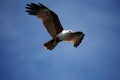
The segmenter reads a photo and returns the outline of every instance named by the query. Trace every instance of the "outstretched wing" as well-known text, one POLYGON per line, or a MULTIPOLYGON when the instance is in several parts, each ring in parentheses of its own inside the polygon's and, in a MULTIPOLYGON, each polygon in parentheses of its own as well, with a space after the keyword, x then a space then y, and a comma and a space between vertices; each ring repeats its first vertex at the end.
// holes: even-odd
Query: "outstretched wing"
POLYGON ((74 43, 74 47, 78 47, 79 45, 82 41, 85 35, 83 32, 75 32, 71 33, 68 39, 64 41, 69 41, 74 43))
POLYGON ((38 4, 32 3, 28 4, 27 5, 26 10, 27 8, 26 12, 27 12, 31 15, 37 16, 38 18, 42 19, 44 25, 47 30, 52 37, 55 38, 57 34, 60 34, 58 33, 62 32, 63 28, 61 24, 57 15, 52 11, 42 4, 40 3, 38 4))

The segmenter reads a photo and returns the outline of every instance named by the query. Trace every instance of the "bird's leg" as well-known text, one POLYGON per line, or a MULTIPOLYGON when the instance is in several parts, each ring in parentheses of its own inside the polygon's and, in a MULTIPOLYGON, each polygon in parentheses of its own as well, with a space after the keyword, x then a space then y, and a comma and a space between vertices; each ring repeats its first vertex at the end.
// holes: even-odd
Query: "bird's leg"
POLYGON ((53 45, 56 45, 57 40, 55 39, 53 43, 53 45))
POLYGON ((57 45, 56 44, 59 40, 60 39, 56 37, 55 39, 54 37, 54 40, 53 45, 57 45))

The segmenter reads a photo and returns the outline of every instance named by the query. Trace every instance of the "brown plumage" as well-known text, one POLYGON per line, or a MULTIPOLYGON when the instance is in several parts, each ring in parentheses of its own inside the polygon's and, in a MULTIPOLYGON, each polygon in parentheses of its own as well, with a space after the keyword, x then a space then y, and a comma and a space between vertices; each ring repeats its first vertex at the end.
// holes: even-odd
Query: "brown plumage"
POLYGON ((60 22, 58 17, 54 12, 50 10, 42 4, 40 2, 39 4, 31 3, 32 4, 27 4, 26 10, 27 8, 26 13, 27 11, 30 15, 34 15, 41 19, 42 19, 44 25, 49 33, 53 38, 57 36, 56 35, 60 33, 61 31, 62 33, 63 28, 60 22))
POLYGON ((38 4, 32 3, 28 4, 27 3, 26 10, 27 8, 26 12, 28 12, 28 14, 36 16, 41 19, 42 19, 42 21, 49 34, 50 34, 52 38, 53 39, 49 41, 44 44, 45 47, 50 50, 54 49, 59 42, 64 41, 69 41, 74 43, 74 47, 78 47, 79 45, 82 41, 84 37, 84 33, 80 32, 82 31, 74 32, 70 31, 72 30, 64 30, 57 15, 55 14, 57 13, 55 13, 42 4, 40 3, 38 4))

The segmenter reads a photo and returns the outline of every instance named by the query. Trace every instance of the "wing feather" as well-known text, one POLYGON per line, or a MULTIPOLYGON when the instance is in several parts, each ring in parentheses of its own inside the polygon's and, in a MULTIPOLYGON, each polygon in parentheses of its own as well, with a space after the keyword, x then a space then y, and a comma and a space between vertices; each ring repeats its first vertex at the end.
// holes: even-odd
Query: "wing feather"
POLYGON ((29 3, 31 4, 27 4, 26 10, 27 8, 26 12, 28 12, 28 14, 36 16, 41 19, 42 19, 44 25, 47 30, 52 37, 55 38, 57 34, 60 34, 58 33, 62 32, 63 28, 57 15, 52 11, 42 4, 41 3, 37 4, 33 3, 29 3))
POLYGON ((68 41, 70 41, 74 43, 74 47, 78 47, 80 43, 81 43, 83 39, 85 34, 81 32, 73 32, 69 37, 68 41))

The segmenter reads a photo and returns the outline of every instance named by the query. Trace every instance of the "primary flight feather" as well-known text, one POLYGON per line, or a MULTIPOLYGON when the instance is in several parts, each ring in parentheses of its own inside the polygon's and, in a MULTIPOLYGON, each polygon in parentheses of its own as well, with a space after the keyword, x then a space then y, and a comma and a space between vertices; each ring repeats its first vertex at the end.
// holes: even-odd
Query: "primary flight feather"
POLYGON ((79 45, 82 41, 84 37, 84 33, 80 31, 74 32, 70 30, 64 30, 57 15, 55 14, 57 13, 55 13, 42 4, 40 3, 38 4, 32 3, 28 4, 27 3, 26 10, 27 8, 26 12, 28 12, 28 14, 36 16, 41 19, 42 19, 42 21, 49 34, 50 34, 52 38, 53 39, 49 41, 44 44, 45 47, 49 50, 50 50, 54 49, 59 42, 64 41, 69 41, 74 43, 74 47, 78 47, 79 45))

